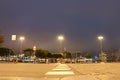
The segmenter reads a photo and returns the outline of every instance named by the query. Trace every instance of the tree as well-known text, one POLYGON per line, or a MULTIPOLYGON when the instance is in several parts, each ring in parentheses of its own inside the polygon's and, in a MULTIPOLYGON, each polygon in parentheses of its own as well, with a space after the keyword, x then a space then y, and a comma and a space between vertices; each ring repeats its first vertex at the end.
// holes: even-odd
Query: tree
POLYGON ((31 56, 33 54, 34 50, 30 48, 26 49, 22 51, 26 54, 23 55, 27 56, 31 56))
POLYGON ((62 55, 60 54, 52 54, 52 57, 55 58, 62 58, 62 55))
POLYGON ((38 49, 38 51, 37 49, 35 53, 36 57, 43 58, 52 57, 52 55, 48 50, 38 49))
POLYGON ((37 49, 35 53, 36 57, 42 58, 45 58, 45 55, 43 50, 41 49, 38 50, 37 49))
POLYGON ((63 57, 66 58, 71 58, 72 56, 72 54, 70 52, 66 51, 63 52, 63 57))
POLYGON ((0 49, 0 56, 8 56, 10 53, 10 55, 14 55, 14 53, 11 49, 3 47, 1 48, 0 49))
POLYGON ((77 52, 73 52, 72 54, 72 58, 77 58, 81 56, 82 54, 82 52, 78 51, 77 52))
POLYGON ((82 56, 82 52, 78 51, 79 52, 76 52, 77 57, 78 57, 82 56))
POLYGON ((47 57, 51 58, 52 56, 53 55, 49 52, 48 51, 47 57))
POLYGON ((87 52, 85 56, 87 58, 92 58, 92 57, 91 53, 87 52))

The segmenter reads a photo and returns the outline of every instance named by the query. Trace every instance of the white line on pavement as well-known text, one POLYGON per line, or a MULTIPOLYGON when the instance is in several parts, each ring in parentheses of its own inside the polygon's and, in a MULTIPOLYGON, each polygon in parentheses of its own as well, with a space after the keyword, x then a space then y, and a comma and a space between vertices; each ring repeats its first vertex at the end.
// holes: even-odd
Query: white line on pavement
POLYGON ((48 72, 44 75, 74 75, 74 72, 70 71, 64 71, 60 72, 62 71, 54 72, 50 71, 52 72, 48 72))
POLYGON ((59 64, 56 68, 52 69, 53 70, 48 72, 44 75, 74 75, 74 73, 75 72, 71 71, 71 68, 65 64, 59 64))

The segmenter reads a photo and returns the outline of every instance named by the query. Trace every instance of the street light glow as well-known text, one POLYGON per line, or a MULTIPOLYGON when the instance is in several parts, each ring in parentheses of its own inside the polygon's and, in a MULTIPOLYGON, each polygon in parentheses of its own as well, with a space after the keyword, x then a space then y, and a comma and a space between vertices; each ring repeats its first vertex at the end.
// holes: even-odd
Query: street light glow
POLYGON ((25 39, 22 35, 19 39, 22 41, 25 39))
POLYGON ((64 37, 62 36, 58 36, 58 40, 64 40, 64 37))
POLYGON ((33 46, 33 50, 35 51, 36 50, 36 46, 33 46))
POLYGON ((59 35, 57 39, 59 40, 60 44, 60 52, 61 54, 63 50, 62 49, 62 41, 64 40, 64 36, 60 35, 60 37, 59 35))
POLYGON ((100 40, 103 40, 105 38, 102 36, 98 36, 99 41, 100 40))
POLYGON ((21 43, 20 46, 20 52, 22 55, 22 44, 25 39, 22 35, 20 38, 19 38, 21 43))

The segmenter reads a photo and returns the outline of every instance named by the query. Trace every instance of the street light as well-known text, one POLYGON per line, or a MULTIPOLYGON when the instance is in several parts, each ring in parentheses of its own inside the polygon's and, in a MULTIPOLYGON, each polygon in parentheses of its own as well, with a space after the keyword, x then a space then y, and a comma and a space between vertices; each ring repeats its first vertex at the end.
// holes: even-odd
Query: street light
POLYGON ((34 55, 35 55, 36 47, 37 46, 33 46, 34 55))
POLYGON ((60 53, 62 53, 62 41, 64 40, 64 36, 60 35, 59 37, 58 35, 58 39, 60 42, 60 53))
POLYGON ((102 53, 103 52, 102 47, 102 41, 104 38, 104 37, 100 35, 99 37, 98 35, 98 39, 100 42, 100 52, 102 53))
POLYGON ((33 50, 35 51, 36 50, 36 46, 33 46, 33 50))
POLYGON ((102 42, 104 39, 104 37, 100 35, 99 37, 98 35, 98 39, 100 42, 100 56, 99 57, 102 62, 106 62, 107 58, 105 53, 103 52, 102 47, 102 42))
POLYGON ((35 64, 36 60, 36 55, 35 57, 36 46, 33 46, 33 50, 34 52, 32 58, 33 56, 34 62, 35 64))
POLYGON ((22 54, 22 44, 25 39, 22 35, 19 39, 21 41, 20 50, 20 54, 22 54))

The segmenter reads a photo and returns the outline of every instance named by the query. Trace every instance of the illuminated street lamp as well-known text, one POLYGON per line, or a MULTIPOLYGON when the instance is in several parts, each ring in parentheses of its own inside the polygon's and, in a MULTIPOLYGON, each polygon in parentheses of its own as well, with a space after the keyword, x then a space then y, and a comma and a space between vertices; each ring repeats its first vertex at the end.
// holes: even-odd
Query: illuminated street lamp
POLYGON ((102 47, 102 41, 104 38, 104 37, 100 35, 99 37, 98 35, 98 39, 100 42, 100 52, 102 53, 103 52, 102 47))
POLYGON ((58 35, 58 39, 60 42, 60 53, 62 53, 62 41, 64 40, 64 36, 60 35, 59 37, 58 35))
POLYGON ((105 53, 103 51, 102 46, 102 42, 104 39, 104 37, 100 35, 99 37, 98 35, 98 39, 100 42, 100 53, 99 57, 102 62, 106 62, 107 58, 105 53))
POLYGON ((33 46, 34 55, 35 55, 36 47, 37 46, 33 46))
POLYGON ((33 46, 33 50, 35 51, 36 50, 36 46, 33 46))
POLYGON ((19 39, 22 41, 25 39, 22 35, 19 39))
POLYGON ((34 63, 36 62, 36 55, 35 57, 36 46, 33 46, 33 51, 34 51, 33 55, 34 63))
POLYGON ((22 54, 22 44, 25 39, 22 35, 19 39, 21 43, 20 48, 20 54, 22 54))

